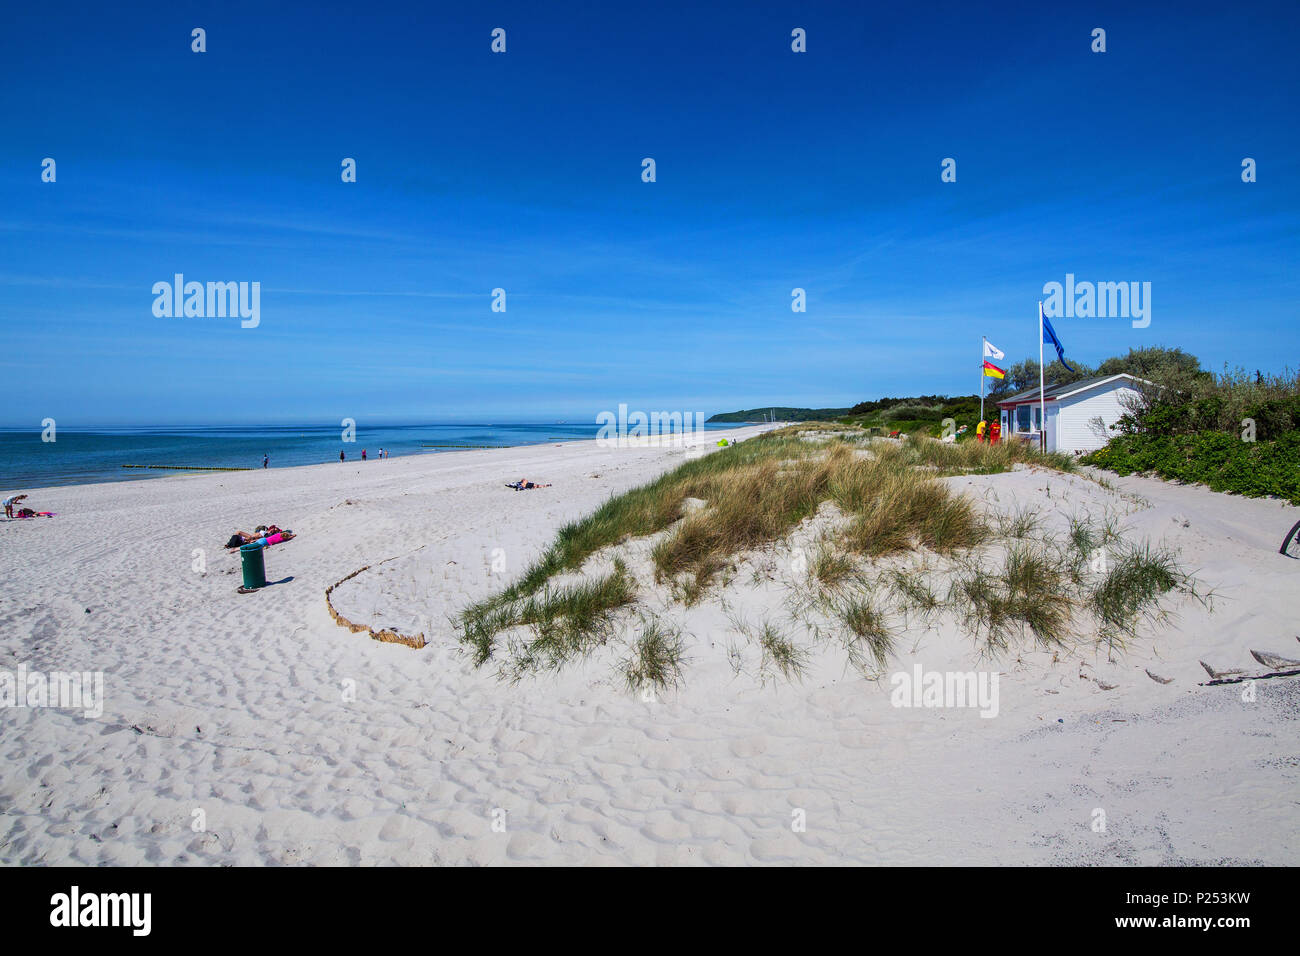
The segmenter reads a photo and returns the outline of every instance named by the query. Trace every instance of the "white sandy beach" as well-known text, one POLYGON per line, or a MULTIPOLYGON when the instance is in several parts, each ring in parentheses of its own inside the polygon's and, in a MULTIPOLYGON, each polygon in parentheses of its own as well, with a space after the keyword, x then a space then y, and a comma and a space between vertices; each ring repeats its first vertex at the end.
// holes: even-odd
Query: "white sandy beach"
POLYGON ((1183 600, 1171 625, 1151 631, 1113 663, 1104 651, 1030 652, 987 663, 958 627, 908 627, 890 671, 1000 671, 999 712, 891 707, 888 681, 868 681, 809 638, 810 666, 800 682, 770 679, 738 625, 783 619, 790 602, 793 548, 812 543, 819 516, 782 546, 744 559, 730 583, 688 610, 654 589, 644 545, 630 550, 648 607, 683 626, 689 650, 683 686, 649 700, 626 690, 616 670, 626 633, 572 669, 508 684, 470 662, 447 619, 515 578, 565 523, 685 459, 683 448, 607 448, 578 443, 33 490, 27 503, 58 518, 0 523, 0 670, 104 671, 105 699, 101 718, 53 708, 0 708, 0 861, 9 864, 1300 864, 1300 677, 1258 681, 1250 703, 1239 685, 1208 687, 1200 664, 1264 673, 1251 649, 1300 659, 1300 564, 1275 553, 1300 508, 1113 475, 1114 492, 1085 477, 1033 471, 945 480, 997 511, 1033 504, 1058 524, 1069 514, 1122 515, 1126 533, 1175 547, 1214 598, 1212 611, 1183 600), (232 532, 272 521, 299 536, 266 552, 268 588, 238 596, 238 558, 220 547, 232 532), (327 612, 324 589, 366 564, 373 567, 334 591, 335 608, 358 623, 427 635, 423 650, 377 642, 336 625, 327 612), (553 487, 517 493, 502 486, 521 476, 553 487))

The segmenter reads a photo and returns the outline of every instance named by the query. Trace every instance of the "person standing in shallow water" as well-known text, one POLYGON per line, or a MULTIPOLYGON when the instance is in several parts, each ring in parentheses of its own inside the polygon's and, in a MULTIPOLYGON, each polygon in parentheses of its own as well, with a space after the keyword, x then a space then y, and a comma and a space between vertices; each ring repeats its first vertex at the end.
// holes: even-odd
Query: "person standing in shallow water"
POLYGON ((269 465, 269 455, 264 454, 263 464, 262 466, 265 470, 269 465))
POLYGON ((361 453, 361 461, 367 461, 367 452, 364 448, 361 453))
POLYGON ((341 450, 339 458, 340 462, 344 462, 345 460, 345 452, 341 450))

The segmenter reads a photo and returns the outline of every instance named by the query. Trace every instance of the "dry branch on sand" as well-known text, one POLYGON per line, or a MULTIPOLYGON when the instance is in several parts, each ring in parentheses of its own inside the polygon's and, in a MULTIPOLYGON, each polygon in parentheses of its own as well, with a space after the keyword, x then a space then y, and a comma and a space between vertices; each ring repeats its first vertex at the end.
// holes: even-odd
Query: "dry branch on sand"
MULTIPOLYGON (((426 643, 425 635, 421 633, 414 635, 404 635, 392 629, 376 629, 367 625, 355 623, 337 611, 332 602, 332 594, 338 586, 370 569, 371 565, 365 565, 326 588, 325 597, 328 612, 335 622, 355 633, 365 631, 372 639, 382 642, 399 644, 417 649, 423 648, 426 643)), ((378 564, 387 563, 391 558, 378 564)))

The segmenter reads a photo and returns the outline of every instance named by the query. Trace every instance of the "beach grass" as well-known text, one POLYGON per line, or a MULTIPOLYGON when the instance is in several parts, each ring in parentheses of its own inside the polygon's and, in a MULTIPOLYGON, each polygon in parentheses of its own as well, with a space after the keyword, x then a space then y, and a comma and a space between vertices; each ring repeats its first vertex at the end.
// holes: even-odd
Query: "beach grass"
POLYGON ((835 613, 847 632, 844 644, 851 665, 863 672, 869 671, 869 665, 873 663, 878 671, 884 670, 894 649, 894 633, 889 624, 885 610, 867 591, 846 599, 835 606, 835 613))
POLYGON ((622 668, 625 684, 629 691, 643 691, 649 688, 664 690, 678 685, 682 679, 682 667, 685 657, 685 647, 680 631, 672 628, 655 618, 642 617, 640 632, 631 644, 629 656, 623 661, 622 668))
POLYGON ((1013 541, 1008 545, 1001 569, 992 570, 983 555, 975 558, 955 577, 947 597, 949 606, 961 616, 967 629, 984 643, 984 650, 993 653, 1008 650, 1012 637, 1029 632, 1039 646, 1064 645, 1075 604, 1065 586, 1066 577, 1059 557, 1042 544, 1013 541))
POLYGON ((1102 637, 1112 648, 1136 636, 1139 622, 1163 619, 1166 615, 1160 600, 1171 592, 1179 592, 1205 603, 1209 597, 1200 592, 1193 578, 1180 567, 1174 554, 1170 550, 1153 548, 1147 541, 1139 544, 1117 547, 1112 545, 1112 554, 1103 573, 1088 595, 1087 606, 1095 617, 1102 637))
MULTIPOLYGON (((476 666, 498 657, 502 675, 514 680, 534 671, 554 670, 606 643, 621 612, 636 604, 636 585, 619 559, 612 572, 575 584, 553 584, 608 547, 659 535, 648 551, 656 583, 667 586, 672 599, 688 607, 704 598, 721 573, 729 580, 740 556, 780 543, 827 504, 835 529, 824 533, 807 564, 808 578, 823 595, 814 602, 839 625, 850 662, 862 672, 883 670, 895 644, 889 614, 951 615, 976 637, 985 653, 1002 653, 1023 636, 1041 648, 1064 645, 1073 635, 1076 612, 1092 613, 1112 641, 1132 633, 1139 620, 1158 615, 1160 597, 1190 582, 1166 552, 1130 549, 1104 574, 1094 568, 1089 557, 1120 540, 1115 525, 1074 521, 1063 543, 1042 532, 1039 511, 1028 507, 988 519, 971 499, 953 492, 939 477, 1001 472, 1022 464, 1069 472, 1074 461, 1016 444, 944 443, 924 438, 863 441, 861 430, 819 423, 783 428, 687 461, 646 484, 609 499, 591 514, 562 528, 549 548, 512 585, 464 610, 456 624, 476 666), (935 593, 925 572, 896 566, 870 582, 861 564, 919 553, 947 563, 948 592, 935 593), (889 585, 884 602, 873 590, 882 582, 889 585), (502 655, 499 638, 509 633, 502 655)), ((680 632, 645 621, 622 668, 626 683, 673 687, 679 679, 684 643, 680 632)), ((768 622, 755 639, 763 654, 762 670, 795 679, 807 663, 807 652, 768 622)))
POLYGON ((470 646, 475 664, 483 664, 492 657, 498 633, 517 627, 528 627, 533 637, 514 641, 505 674, 515 680, 532 671, 558 669, 570 660, 584 655, 607 640, 612 630, 612 613, 631 604, 635 598, 636 587, 623 562, 615 560, 613 571, 601 577, 561 586, 544 586, 532 594, 485 605, 479 613, 462 615, 462 640, 470 646))
MULTIPOLYGON (((657 580, 671 582, 686 603, 693 603, 736 554, 777 541, 829 499, 858 517, 859 525, 847 538, 852 549, 873 556, 925 545, 945 553, 981 540, 986 533, 969 502, 951 493, 929 473, 911 467, 915 453, 895 442, 881 442, 865 453, 839 437, 840 430, 797 426, 765 434, 685 463, 645 485, 609 499, 591 515, 563 527, 548 550, 506 589, 463 610, 458 624, 464 642, 471 647, 476 665, 491 658, 497 633, 522 624, 541 628, 548 640, 554 627, 543 611, 565 595, 534 598, 555 575, 576 570, 596 552, 626 540, 652 535, 676 525, 651 551, 657 580), (830 440, 807 441, 807 432, 829 432, 830 440), (687 499, 702 500, 706 506, 686 513, 687 499), (530 615, 521 615, 520 608, 532 608, 530 615)), ((561 616, 563 620, 589 620, 582 617, 561 616)))
POLYGON ((817 546, 809 563, 809 575, 825 589, 833 591, 839 590, 855 579, 858 573, 856 565, 850 555, 838 549, 829 541, 823 540, 817 546))
POLYGON ((808 659, 807 651, 799 646, 773 623, 766 620, 759 631, 758 642, 762 651, 762 660, 759 671, 766 673, 775 670, 788 680, 796 680, 801 677, 806 667, 808 659))
POLYGON ((894 597, 895 604, 906 614, 914 612, 926 618, 944 607, 943 601, 934 592, 921 568, 891 568, 886 575, 886 580, 894 597))

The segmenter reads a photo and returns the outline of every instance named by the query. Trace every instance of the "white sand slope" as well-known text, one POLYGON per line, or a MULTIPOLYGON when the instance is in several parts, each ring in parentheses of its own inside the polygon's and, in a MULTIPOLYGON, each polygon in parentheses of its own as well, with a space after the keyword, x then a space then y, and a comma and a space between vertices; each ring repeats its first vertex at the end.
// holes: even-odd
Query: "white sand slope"
POLYGON ((1173 625, 1152 632, 1114 662, 1090 647, 1073 654, 1030 652, 981 663, 972 639, 950 624, 907 626, 890 670, 999 670, 1000 712, 891 707, 889 683, 866 680, 789 618, 799 586, 791 549, 809 545, 826 515, 811 520, 780 547, 742 560, 731 582, 691 609, 653 590, 644 542, 623 549, 644 588, 646 610, 682 626, 688 641, 684 686, 648 700, 623 688, 617 668, 638 618, 579 666, 509 685, 462 653, 448 617, 517 576, 565 522, 685 459, 683 449, 605 449, 581 443, 41 490, 29 500, 58 519, 0 524, 0 669, 104 671, 106 699, 100 719, 53 708, 0 709, 0 861, 7 863, 207 864, 1104 863, 1300 863, 1298 678, 1258 681, 1250 703, 1239 685, 1206 688, 1200 664, 1259 672, 1251 648, 1300 658, 1300 563, 1275 554, 1279 539, 1300 509, 1140 479, 1113 479, 1118 494, 1084 478, 1034 472, 947 480, 997 511, 1033 503, 1054 523, 1071 514, 1122 514, 1126 531, 1174 546, 1215 596, 1213 612, 1184 600, 1173 625), (266 551, 270 588, 240 597, 237 559, 219 547, 233 531, 265 521, 294 529, 300 538, 266 551), (743 631, 768 621, 786 628, 811 655, 802 682, 773 679, 743 631), (428 635, 424 650, 375 642, 336 626, 325 611, 324 588, 365 564, 376 566, 335 591, 336 607, 355 621, 428 635), (521 476, 554 486, 518 493, 501 486, 521 476), (203 550, 207 573, 193 571, 195 549, 203 550))

